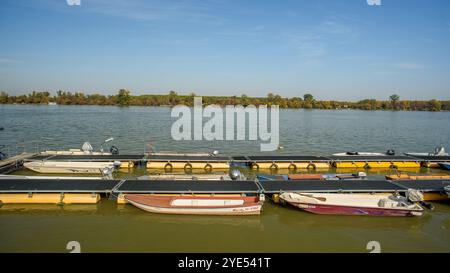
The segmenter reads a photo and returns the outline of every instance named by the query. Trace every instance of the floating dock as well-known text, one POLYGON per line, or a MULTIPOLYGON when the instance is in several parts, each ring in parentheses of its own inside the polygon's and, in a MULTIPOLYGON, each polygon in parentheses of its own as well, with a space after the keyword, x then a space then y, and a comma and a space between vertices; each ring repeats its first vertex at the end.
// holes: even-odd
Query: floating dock
POLYGON ((421 168, 421 160, 412 157, 406 156, 369 156, 365 157, 361 156, 331 156, 329 157, 332 161, 332 166, 336 168, 366 168, 364 169, 373 168, 390 168, 394 169, 411 168, 421 168))
POLYGON ((40 155, 29 156, 25 160, 77 161, 106 162, 120 161, 122 170, 136 166, 144 166, 149 169, 163 169, 167 171, 178 169, 190 170, 195 169, 201 169, 206 171, 228 169, 234 164, 246 166, 254 170, 267 169, 285 169, 294 170, 303 169, 358 168, 362 169, 375 168, 410 169, 424 167, 438 167, 438 162, 450 162, 450 156, 427 156, 417 157, 400 155, 396 156, 310 156, 295 155, 293 156, 285 155, 251 156, 212 156, 202 155, 198 156, 188 155, 146 155, 142 154, 124 155, 40 155))
POLYGON ((255 170, 264 169, 288 169, 292 170, 303 169, 329 169, 331 165, 331 159, 326 157, 314 156, 248 156, 246 157, 249 167, 255 170))
POLYGON ((130 193, 153 194, 275 194, 288 191, 305 192, 350 193, 362 192, 369 193, 382 193, 405 192, 409 189, 416 189, 426 193, 443 193, 445 186, 450 185, 450 180, 414 180, 390 181, 384 180, 322 181, 314 180, 292 181, 200 181, 158 180, 107 180, 43 179, 3 179, 0 184, 0 202, 5 203, 96 203, 100 198, 100 194, 116 197, 120 200, 124 194, 130 193))

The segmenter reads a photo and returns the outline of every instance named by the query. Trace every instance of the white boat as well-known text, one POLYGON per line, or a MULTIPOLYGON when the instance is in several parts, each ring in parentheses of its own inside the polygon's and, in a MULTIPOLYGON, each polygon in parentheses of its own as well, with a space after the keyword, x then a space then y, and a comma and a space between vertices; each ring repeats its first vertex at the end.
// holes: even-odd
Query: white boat
POLYGON ((372 195, 368 194, 349 194, 317 193, 301 193, 287 192, 281 194, 278 198, 296 207, 306 211, 318 214, 347 215, 389 216, 421 216, 423 212, 423 208, 404 197, 398 196, 372 195))
POLYGON ((114 146, 111 146, 110 151, 111 152, 104 152, 103 149, 103 145, 114 140, 114 138, 108 138, 110 139, 106 139, 101 145, 101 148, 99 152, 94 152, 93 149, 92 145, 88 142, 83 143, 81 149, 58 150, 49 150, 41 152, 42 155, 107 155, 118 154, 118 148, 114 146))
POLYGON ((37 172, 42 173, 57 173, 61 174, 66 173, 75 174, 73 173, 90 174, 104 174, 106 170, 117 168, 117 166, 120 166, 120 162, 78 162, 56 161, 32 161, 24 163, 24 167, 37 172))
POLYGON ((128 202, 137 207, 146 211, 155 213, 172 214, 208 215, 256 215, 260 214, 264 200, 264 195, 259 196, 197 196, 162 196, 135 194, 126 194, 124 197, 128 202))
POLYGON ((430 153, 404 153, 405 155, 412 156, 446 156, 450 155, 446 152, 444 147, 438 147, 436 148, 435 148, 434 152, 430 153))
POLYGON ((111 153, 107 152, 89 152, 83 151, 80 149, 71 149, 67 150, 54 150, 56 151, 51 150, 47 150, 40 153, 40 154, 45 155, 111 155, 111 153))
POLYGON ((90 177, 78 176, 80 177, 72 176, 32 176, 12 175, 0 175, 0 180, 5 179, 22 179, 20 180, 27 179, 36 179, 55 180, 62 180, 60 179, 67 180, 100 180, 105 178, 99 177, 90 177))
POLYGON ((391 150, 386 151, 388 152, 382 153, 366 152, 350 151, 352 152, 336 153, 332 155, 334 156, 390 156, 395 155, 395 151, 391 150))

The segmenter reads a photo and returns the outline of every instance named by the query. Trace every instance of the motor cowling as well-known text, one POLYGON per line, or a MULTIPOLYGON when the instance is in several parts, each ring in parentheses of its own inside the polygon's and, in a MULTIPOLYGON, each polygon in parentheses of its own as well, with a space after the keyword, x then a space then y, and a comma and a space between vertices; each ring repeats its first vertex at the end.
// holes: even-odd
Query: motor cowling
POLYGON ((110 149, 110 153, 113 155, 117 155, 119 154, 119 150, 118 147, 114 146, 111 146, 110 149))

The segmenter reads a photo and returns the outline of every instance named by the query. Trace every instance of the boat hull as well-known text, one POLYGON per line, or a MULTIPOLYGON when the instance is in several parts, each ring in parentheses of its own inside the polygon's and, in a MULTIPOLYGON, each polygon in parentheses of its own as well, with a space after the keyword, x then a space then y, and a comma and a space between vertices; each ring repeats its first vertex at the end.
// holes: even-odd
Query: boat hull
POLYGON ((450 163, 438 163, 441 168, 446 170, 450 170, 450 163))
POLYGON ((418 205, 408 202, 406 198, 402 197, 394 196, 354 194, 310 193, 284 193, 280 195, 280 199, 302 210, 317 214, 340 215, 356 215, 379 216, 421 216, 423 212, 423 208, 418 205))
POLYGON ((332 215, 354 215, 381 216, 396 216, 400 217, 411 216, 421 216, 422 212, 418 211, 404 210, 397 209, 375 208, 371 208, 348 206, 339 206, 316 204, 292 203, 290 204, 294 206, 306 211, 317 214, 332 215))
POLYGON ((114 167, 114 164, 102 162, 47 162, 49 161, 41 162, 36 162, 28 162, 24 163, 24 167, 39 173, 44 173, 67 174, 101 174, 103 169, 110 167, 110 168, 114 167))
POLYGON ((201 197, 157 197, 127 194, 125 196, 125 200, 136 207, 148 212, 163 214, 173 214, 196 215, 220 215, 224 216, 241 215, 260 215, 262 208, 262 202, 254 203, 243 203, 242 205, 222 206, 217 205, 213 206, 195 207, 197 206, 176 206, 164 204, 164 202, 173 202, 179 200, 191 202, 192 200, 201 201, 208 201, 215 200, 213 201, 228 200, 242 200, 242 198, 236 197, 232 197, 228 198, 224 197, 211 198, 201 197), (154 200, 158 198, 165 201, 158 204, 154 200), (144 199, 147 198, 148 202, 144 199))

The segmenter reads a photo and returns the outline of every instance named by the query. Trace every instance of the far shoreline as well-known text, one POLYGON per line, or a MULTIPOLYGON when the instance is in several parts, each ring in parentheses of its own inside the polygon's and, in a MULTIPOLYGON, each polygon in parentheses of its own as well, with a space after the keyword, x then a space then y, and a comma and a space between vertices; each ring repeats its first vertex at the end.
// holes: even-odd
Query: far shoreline
MULTIPOLYGON (((230 105, 236 106, 241 105, 245 107, 249 105, 253 105, 257 107, 261 105, 268 105, 266 106, 278 105, 280 109, 331 110, 352 110, 375 111, 407 111, 450 112, 450 100, 400 100, 399 96, 395 94, 391 95, 388 100, 367 99, 356 101, 316 100, 310 93, 305 94, 301 97, 293 97, 289 98, 270 93, 265 97, 249 97, 244 94, 240 96, 201 96, 203 101, 203 106, 212 105, 217 105, 221 106, 230 105)), ((176 91, 171 91, 167 94, 160 95, 156 94, 138 95, 131 95, 131 92, 125 89, 120 89, 116 95, 90 94, 85 94, 82 92, 77 92, 73 93, 59 90, 53 97, 48 91, 39 92, 35 91, 31 93, 24 95, 11 96, 4 91, 0 92, 0 105, 4 104, 13 105, 47 105, 51 106, 60 105, 114 106, 123 107, 136 106, 147 107, 151 106, 156 107, 172 107, 178 105, 183 105, 192 107, 194 99, 197 95, 194 93, 187 95, 179 95, 176 91)))

